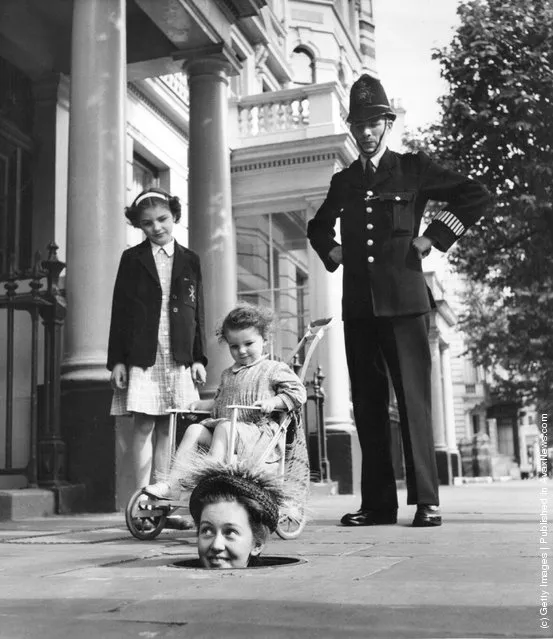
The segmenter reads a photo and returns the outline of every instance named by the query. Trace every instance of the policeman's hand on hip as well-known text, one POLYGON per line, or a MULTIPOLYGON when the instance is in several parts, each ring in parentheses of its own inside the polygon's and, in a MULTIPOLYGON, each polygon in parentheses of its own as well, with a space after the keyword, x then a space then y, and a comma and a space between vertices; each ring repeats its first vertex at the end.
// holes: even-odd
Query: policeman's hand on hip
POLYGON ((413 248, 415 249, 420 260, 429 255, 430 252, 433 245, 433 241, 429 238, 425 236, 420 236, 413 239, 412 244, 413 248))

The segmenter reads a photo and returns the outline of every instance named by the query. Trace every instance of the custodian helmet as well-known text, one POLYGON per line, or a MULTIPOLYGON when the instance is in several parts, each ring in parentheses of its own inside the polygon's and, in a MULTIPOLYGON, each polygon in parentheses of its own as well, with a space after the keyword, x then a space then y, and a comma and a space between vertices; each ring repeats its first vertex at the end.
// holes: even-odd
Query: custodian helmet
POLYGON ((364 73, 351 87, 350 96, 350 107, 347 122, 352 123, 364 121, 384 116, 392 120, 396 120, 396 115, 392 109, 383 87, 380 81, 364 73))

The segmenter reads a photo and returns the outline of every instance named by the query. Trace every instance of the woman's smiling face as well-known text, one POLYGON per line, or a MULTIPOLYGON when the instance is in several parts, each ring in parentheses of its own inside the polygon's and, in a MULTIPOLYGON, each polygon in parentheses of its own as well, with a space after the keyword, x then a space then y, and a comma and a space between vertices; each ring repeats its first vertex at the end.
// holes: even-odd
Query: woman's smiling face
POLYGON ((198 532, 198 550, 200 561, 205 568, 217 569, 238 568, 247 567, 251 555, 259 555, 263 547, 255 542, 246 507, 235 501, 221 501, 216 503, 206 505, 202 512, 198 532))

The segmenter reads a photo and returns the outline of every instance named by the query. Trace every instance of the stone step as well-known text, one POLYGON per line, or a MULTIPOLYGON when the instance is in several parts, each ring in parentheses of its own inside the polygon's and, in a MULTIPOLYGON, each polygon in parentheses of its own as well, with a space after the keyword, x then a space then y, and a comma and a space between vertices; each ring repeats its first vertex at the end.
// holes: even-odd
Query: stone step
POLYGON ((48 489, 42 488, 0 489, 0 521, 15 521, 29 518, 50 516, 56 514, 71 514, 84 512, 85 506, 85 486, 81 484, 65 484, 48 489))
POLYGON ((41 517, 54 515, 56 510, 56 499, 53 491, 39 488, 24 488, 20 489, 4 490, 0 491, 0 521, 8 521, 25 519, 35 517, 41 517))

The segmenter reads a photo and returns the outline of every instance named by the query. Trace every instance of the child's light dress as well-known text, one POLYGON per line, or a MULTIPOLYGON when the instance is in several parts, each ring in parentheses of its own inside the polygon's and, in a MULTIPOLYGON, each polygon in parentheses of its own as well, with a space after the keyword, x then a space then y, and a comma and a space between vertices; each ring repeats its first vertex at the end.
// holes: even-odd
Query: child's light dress
POLYGON ((146 369, 132 365, 128 372, 128 384, 125 390, 115 389, 111 407, 111 415, 124 415, 135 412, 151 415, 164 415, 170 408, 185 409, 200 397, 191 377, 191 368, 176 363, 173 358, 170 340, 169 307, 172 269, 174 254, 174 244, 172 244, 173 250, 166 251, 164 247, 153 247, 154 258, 162 291, 162 298, 156 357, 154 365, 146 369))
MULTIPOLYGON (((212 411, 212 417, 202 421, 202 425, 212 430, 222 421, 229 421, 232 413, 226 406, 234 404, 252 406, 256 401, 268 399, 277 395, 283 400, 288 411, 300 408, 306 402, 306 391, 303 384, 287 364, 263 357, 252 364, 243 366, 237 364, 223 371, 220 384, 215 396, 215 402, 212 411)), ((255 410, 239 409, 237 417, 237 452, 252 451, 259 445, 260 453, 278 428, 278 423, 275 419, 275 414, 267 415, 255 410)), ((280 456, 281 452, 276 449, 274 454, 268 458, 269 463, 280 456)))

